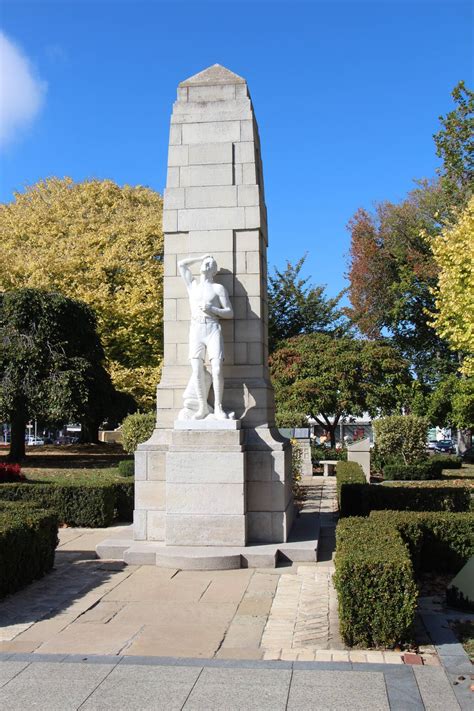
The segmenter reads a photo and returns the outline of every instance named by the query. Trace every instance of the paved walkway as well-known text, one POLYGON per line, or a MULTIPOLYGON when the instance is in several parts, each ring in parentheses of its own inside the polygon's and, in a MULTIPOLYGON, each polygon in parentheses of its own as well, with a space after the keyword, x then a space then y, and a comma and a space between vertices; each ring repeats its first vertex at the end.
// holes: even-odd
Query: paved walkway
POLYGON ((317 563, 283 566, 276 569, 248 569, 225 571, 185 571, 147 566, 126 566, 117 562, 97 560, 94 556, 95 545, 104 538, 105 530, 61 529, 55 571, 0 603, 0 697, 0 705, 6 708, 91 709, 213 708, 228 709, 300 708, 333 709, 466 709, 459 691, 469 682, 456 680, 461 656, 449 660, 454 647, 451 640, 444 652, 451 667, 440 668, 435 648, 429 644, 423 649, 425 666, 416 669, 402 664, 401 653, 345 649, 338 632, 336 595, 332 584, 335 518, 335 479, 314 477, 305 482, 308 488, 307 510, 319 511, 321 528, 317 563), (453 687, 462 704, 456 706, 453 687))

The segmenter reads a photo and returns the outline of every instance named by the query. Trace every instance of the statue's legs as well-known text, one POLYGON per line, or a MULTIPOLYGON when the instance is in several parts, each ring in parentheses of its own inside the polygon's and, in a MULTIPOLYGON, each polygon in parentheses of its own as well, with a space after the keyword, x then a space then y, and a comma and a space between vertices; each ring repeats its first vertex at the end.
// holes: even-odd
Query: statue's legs
POLYGON ((203 419, 208 413, 208 409, 206 405, 206 392, 203 360, 200 358, 191 358, 191 365, 198 403, 198 410, 194 415, 193 419, 203 419))
POLYGON ((213 358, 211 361, 212 376, 214 395, 214 414, 217 419, 226 419, 227 416, 222 407, 222 401, 224 385, 223 368, 222 366, 223 362, 221 358, 213 358))

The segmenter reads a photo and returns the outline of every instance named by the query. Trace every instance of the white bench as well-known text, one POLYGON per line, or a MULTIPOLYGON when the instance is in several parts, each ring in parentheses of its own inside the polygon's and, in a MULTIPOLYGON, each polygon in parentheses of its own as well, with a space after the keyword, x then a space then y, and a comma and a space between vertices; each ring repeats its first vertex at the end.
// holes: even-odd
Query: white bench
POLYGON ((317 463, 321 466, 323 466, 323 475, 324 477, 328 477, 330 473, 333 473, 334 469, 338 462, 337 460, 321 460, 317 463))

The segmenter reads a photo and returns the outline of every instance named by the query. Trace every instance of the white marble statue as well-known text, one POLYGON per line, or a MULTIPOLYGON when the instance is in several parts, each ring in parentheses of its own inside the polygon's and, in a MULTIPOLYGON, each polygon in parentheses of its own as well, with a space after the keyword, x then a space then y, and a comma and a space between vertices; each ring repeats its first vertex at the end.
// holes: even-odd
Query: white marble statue
POLYGON ((181 411, 179 418, 203 419, 210 415, 211 409, 207 402, 210 383, 206 379, 207 372, 204 366, 206 352, 211 363, 214 406, 213 418, 222 420, 228 418, 222 406, 224 384, 223 371, 224 348, 220 318, 231 319, 234 314, 227 291, 224 286, 214 282, 214 277, 218 270, 216 261, 210 254, 197 258, 189 258, 178 261, 179 271, 187 286, 191 313, 189 337, 189 357, 192 369, 192 376, 185 393, 185 410, 181 411), (199 280, 195 279, 188 266, 201 261, 199 280), (195 397, 196 407, 190 405, 195 397))

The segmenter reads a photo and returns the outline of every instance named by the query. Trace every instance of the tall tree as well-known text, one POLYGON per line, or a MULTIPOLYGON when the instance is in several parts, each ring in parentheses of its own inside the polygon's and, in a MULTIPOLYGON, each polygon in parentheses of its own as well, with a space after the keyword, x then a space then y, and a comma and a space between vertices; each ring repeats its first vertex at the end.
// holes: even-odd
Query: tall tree
POLYGON ((271 353, 280 341, 300 334, 317 332, 342 333, 347 327, 341 311, 336 308, 342 294, 334 298, 325 298, 324 293, 325 287, 308 284, 310 277, 304 278, 300 275, 307 255, 303 255, 294 265, 288 261, 284 272, 275 268, 274 276, 269 276, 268 283, 269 325, 269 349, 271 353))
POLYGON ((337 338, 324 334, 309 334, 295 337, 282 342, 270 358, 270 369, 276 397, 277 423, 281 426, 298 426, 307 422, 307 416, 311 417, 330 434, 331 445, 335 447, 335 433, 341 418, 350 415, 362 415, 365 410, 372 415, 389 414, 399 409, 405 402, 411 380, 407 364, 396 349, 386 340, 366 341, 345 336, 337 338))
POLYGON ((451 93, 456 105, 454 109, 445 116, 439 117, 442 128, 434 136, 437 154, 442 160, 442 165, 439 171, 443 187, 450 199, 453 206, 463 207, 472 195, 474 179, 474 94, 465 85, 464 81, 460 81, 451 93))
POLYGON ((467 375, 474 376, 474 197, 472 197, 463 211, 459 214, 458 221, 451 227, 447 227, 436 237, 430 241, 438 271, 437 283, 432 290, 435 301, 431 324, 441 338, 446 339, 453 351, 459 354, 462 372, 467 375))
POLYGON ((139 402, 142 409, 149 408, 153 402, 162 359, 162 270, 161 256, 163 248, 161 195, 145 187, 120 187, 111 181, 93 180, 77 183, 68 178, 62 179, 52 178, 38 183, 15 195, 14 201, 0 206, 0 240, 2 244, 2 258, 0 262, 0 291, 29 287, 56 291, 89 304, 97 314, 99 331, 105 351, 106 366, 117 389, 131 393, 139 402))
POLYGON ((11 435, 10 460, 19 461, 25 456, 25 427, 29 419, 36 418, 52 422, 62 422, 66 419, 81 420, 93 428, 103 419, 113 393, 110 378, 102 365, 104 354, 96 329, 96 319, 90 308, 84 303, 67 298, 59 294, 32 289, 22 289, 0 294, 0 416, 11 423, 11 435))

